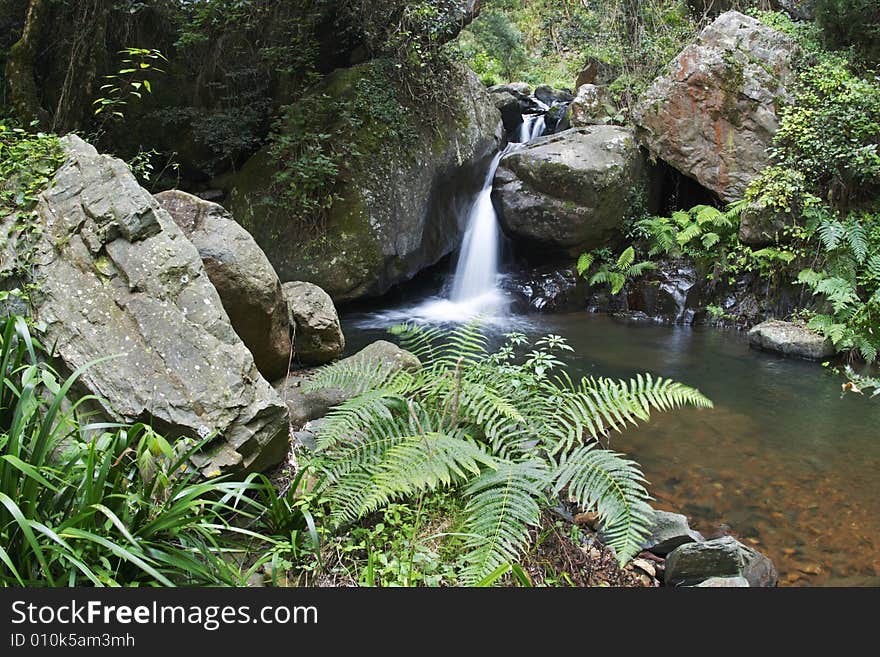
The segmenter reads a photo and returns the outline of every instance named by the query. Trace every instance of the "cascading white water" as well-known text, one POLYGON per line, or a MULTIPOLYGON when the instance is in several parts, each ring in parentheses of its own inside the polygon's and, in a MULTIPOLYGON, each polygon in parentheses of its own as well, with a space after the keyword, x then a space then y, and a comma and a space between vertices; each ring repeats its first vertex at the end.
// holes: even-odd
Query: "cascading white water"
POLYGON ((507 153, 506 149, 495 155, 490 165, 482 188, 469 213, 466 231, 454 278, 450 299, 454 303, 465 303, 484 297, 491 297, 496 291, 498 268, 498 246, 499 238, 497 217, 493 205, 491 196, 494 177, 501 159, 507 153))
POLYGON ((525 115, 517 133, 516 142, 522 144, 527 143, 543 135, 546 128, 546 120, 543 114, 525 115))

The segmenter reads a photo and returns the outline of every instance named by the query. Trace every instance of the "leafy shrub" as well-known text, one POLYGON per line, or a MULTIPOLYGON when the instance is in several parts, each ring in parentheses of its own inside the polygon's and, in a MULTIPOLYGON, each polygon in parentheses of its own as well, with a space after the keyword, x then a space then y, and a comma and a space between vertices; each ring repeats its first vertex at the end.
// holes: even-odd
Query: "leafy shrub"
POLYGON ((880 11, 875 0, 816 0, 815 7, 817 23, 821 26, 826 43, 832 48, 839 49, 851 48, 855 54, 869 61, 880 61, 880 11))
POLYGON ((178 442, 174 446, 147 426, 82 425, 82 409, 89 398, 69 399, 70 391, 83 369, 64 380, 45 362, 46 352, 32 336, 25 321, 18 316, 5 320, 0 337, 0 372, 4 377, 0 393, 0 585, 36 586, 225 584, 239 585, 290 540, 290 534, 278 540, 246 528, 248 522, 258 522, 268 511, 255 494, 265 490, 269 482, 252 477, 242 482, 200 481, 198 473, 188 465, 190 456, 201 445, 178 442), (261 556, 247 569, 244 562, 250 556, 235 557, 244 539, 258 543, 261 556))
POLYGON ((406 325, 393 330, 425 365, 417 372, 389 373, 387 369, 339 363, 323 368, 309 384, 309 389, 340 387, 357 395, 331 411, 320 428, 315 466, 324 478, 318 489, 325 493, 336 526, 349 524, 398 500, 407 500, 433 490, 451 489, 463 496, 465 541, 461 581, 475 584, 518 557, 527 543, 529 528, 537 525, 552 496, 566 491, 581 507, 598 510, 607 543, 615 549, 621 563, 635 555, 654 518, 637 464, 601 447, 598 441, 609 433, 649 419, 651 410, 666 410, 686 404, 709 408, 712 403, 696 390, 672 381, 641 375, 629 382, 589 378, 573 383, 563 372, 553 378, 549 375, 562 365, 557 354, 570 349, 559 336, 546 336, 527 354, 517 355, 517 349, 528 344, 523 334, 508 334, 506 343, 495 353, 486 352, 487 339, 473 324, 450 331, 406 325))

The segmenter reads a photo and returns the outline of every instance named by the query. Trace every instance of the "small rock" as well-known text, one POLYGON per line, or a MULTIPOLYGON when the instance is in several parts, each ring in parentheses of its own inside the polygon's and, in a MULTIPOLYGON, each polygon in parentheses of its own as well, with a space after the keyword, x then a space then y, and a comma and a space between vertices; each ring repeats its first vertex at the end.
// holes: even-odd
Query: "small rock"
POLYGON ((734 577, 711 577, 693 586, 697 587, 730 588, 737 588, 742 587, 746 588, 750 586, 748 581, 743 577, 738 576, 734 577))
POLYGON ((647 560, 637 558, 632 561, 631 564, 634 567, 639 569, 643 571, 652 577, 656 576, 656 569, 653 563, 647 560))
POLYGON ((655 512, 655 522, 652 533, 642 546, 645 550, 661 556, 665 556, 678 547, 686 543, 700 542, 704 540, 702 535, 689 527, 686 516, 659 510, 655 512))
POLYGON ((831 341, 799 324, 777 320, 768 320, 754 327, 749 331, 748 338, 750 346, 760 349, 777 353, 787 356, 792 356, 812 360, 820 360, 834 355, 836 351, 831 341))
POLYGON ((672 551, 667 557, 665 580, 667 586, 692 585, 714 577, 744 577, 752 587, 772 587, 777 584, 778 578, 774 565, 766 556, 729 536, 725 536, 710 541, 684 544, 672 551))
POLYGON ((593 530, 597 529, 599 522, 599 515, 595 512, 583 512, 585 513, 580 513, 574 516, 574 523, 580 526, 586 526, 593 530))
POLYGON ((282 287, 284 297, 287 303, 290 324, 294 329, 294 348, 296 357, 304 364, 323 364, 331 361, 341 355, 345 346, 345 341, 336 309, 330 296, 318 286, 305 282, 286 282, 282 287))

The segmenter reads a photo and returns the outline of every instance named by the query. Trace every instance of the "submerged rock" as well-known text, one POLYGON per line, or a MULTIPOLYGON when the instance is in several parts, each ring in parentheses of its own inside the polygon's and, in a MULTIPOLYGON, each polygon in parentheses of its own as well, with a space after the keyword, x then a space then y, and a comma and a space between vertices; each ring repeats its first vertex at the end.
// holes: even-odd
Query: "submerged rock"
POLYGON ((295 356, 301 363, 317 365, 326 363, 338 357, 344 351, 345 341, 337 312, 329 295, 316 285, 303 282, 289 282, 283 284, 283 291, 289 312, 290 325, 294 327, 295 356))
POLYGON ((649 183, 643 158, 630 130, 613 125, 574 129, 536 140, 524 148, 510 153, 502 159, 494 181, 493 197, 500 211, 499 218, 506 233, 517 242, 571 256, 586 250, 605 246, 619 234, 636 198, 649 195, 649 183))
POLYGON ((744 578, 751 587, 771 587, 776 585, 778 578, 773 564, 766 556, 728 536, 708 541, 684 544, 673 550, 667 557, 664 579, 666 586, 688 586, 697 584, 713 578, 744 578))
POLYGON ((754 347, 788 356, 792 356, 812 360, 819 360, 833 356, 836 352, 832 342, 828 339, 799 324, 778 320, 768 320, 752 328, 748 333, 749 344, 754 347))
MULTIPOLYGON (((286 211, 273 180, 285 164, 273 161, 268 146, 253 156, 236 175, 228 204, 237 220, 248 229, 266 253, 282 280, 309 281, 323 288, 337 303, 382 294, 448 254, 459 244, 464 220, 464 210, 477 192, 486 157, 501 142, 500 115, 475 73, 460 67, 458 83, 450 86, 444 103, 425 108, 414 105, 402 91, 397 101, 401 106, 392 124, 374 119, 364 120, 350 138, 349 148, 360 153, 337 179, 332 207, 327 210, 319 235, 309 234, 286 211)), ((357 102, 377 77, 384 75, 387 62, 378 60, 333 72, 304 101, 324 108, 341 106, 358 113, 357 102)), ((296 134, 297 124, 293 118, 280 124, 281 135, 296 134)), ((327 129, 331 133, 339 112, 326 111, 327 129)))
POLYGON ((146 421, 171 439, 181 436, 196 438, 217 435, 194 460, 205 475, 263 470, 281 461, 288 448, 288 413, 283 403, 255 366, 254 359, 233 328, 218 293, 207 274, 198 251, 159 203, 139 186, 124 161, 100 154, 78 137, 69 135, 61 141, 67 158, 38 202, 37 214, 40 231, 29 266, 35 288, 32 298, 35 320, 45 326, 44 343, 56 346, 57 358, 65 370, 73 371, 92 363, 79 378, 80 389, 93 395, 100 417, 117 422, 146 421))
POLYGON ((778 127, 780 106, 791 98, 787 88, 793 81, 792 59, 797 47, 789 37, 739 12, 731 11, 721 15, 701 33, 696 43, 688 46, 673 61, 665 74, 657 79, 639 100, 633 114, 638 136, 654 155, 716 193, 725 201, 732 201, 742 197, 748 185, 767 165, 769 158, 767 150, 778 127))
POLYGON ((217 290, 234 329, 251 352, 261 374, 270 381, 285 375, 288 367, 291 347, 286 303, 282 293, 281 282, 265 255, 247 231, 239 225, 223 207, 178 190, 160 192, 155 198, 198 250, 209 279, 217 290))
MULTIPOLYGON (((313 420, 323 417, 334 406, 341 404, 354 396, 352 392, 338 388, 328 388, 304 393, 303 388, 310 378, 308 374, 293 373, 286 378, 272 384, 288 406, 292 425, 298 428, 313 420)), ((416 371, 421 367, 420 359, 390 342, 380 340, 369 345, 354 355, 340 361, 339 365, 369 365, 393 373, 401 370, 416 371)))

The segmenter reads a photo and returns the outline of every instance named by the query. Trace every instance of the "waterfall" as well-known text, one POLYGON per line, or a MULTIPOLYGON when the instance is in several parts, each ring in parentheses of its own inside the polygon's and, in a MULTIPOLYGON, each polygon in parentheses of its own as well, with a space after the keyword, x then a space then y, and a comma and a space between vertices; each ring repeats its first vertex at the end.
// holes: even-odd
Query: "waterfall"
POLYGON ((543 135, 546 129, 546 120, 544 114, 535 114, 533 115, 524 115, 522 124, 519 127, 515 142, 522 144, 527 143, 543 135))
POLYGON ((490 165, 481 190, 470 210, 464 240, 454 278, 453 287, 450 298, 453 303, 469 302, 495 293, 498 270, 499 231, 497 219, 491 197, 493 180, 501 159, 507 151, 506 149, 496 154, 490 165))

